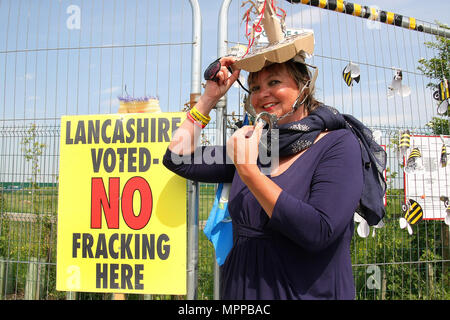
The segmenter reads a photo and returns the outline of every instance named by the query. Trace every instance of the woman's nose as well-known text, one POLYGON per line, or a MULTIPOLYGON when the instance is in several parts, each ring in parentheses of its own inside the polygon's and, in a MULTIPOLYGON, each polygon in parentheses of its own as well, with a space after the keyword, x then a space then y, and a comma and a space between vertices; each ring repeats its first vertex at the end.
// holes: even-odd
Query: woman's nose
POLYGON ((270 88, 266 87, 267 86, 263 86, 258 90, 257 95, 258 100, 264 99, 270 96, 271 93, 270 88))
POLYGON ((258 92, 252 93, 252 104, 255 106, 260 106, 268 96, 267 91, 268 90, 258 90, 258 92))

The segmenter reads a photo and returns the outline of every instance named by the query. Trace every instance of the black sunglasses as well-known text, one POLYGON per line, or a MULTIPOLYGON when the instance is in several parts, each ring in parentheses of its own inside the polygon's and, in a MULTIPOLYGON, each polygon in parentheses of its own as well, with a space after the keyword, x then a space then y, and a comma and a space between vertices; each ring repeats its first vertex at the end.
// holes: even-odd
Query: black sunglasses
MULTIPOLYGON (((218 58, 218 59, 211 63, 206 69, 204 73, 204 79, 217 82, 218 80, 217 75, 221 68, 220 58, 218 58)), ((238 84, 248 93, 250 93, 250 91, 243 86, 239 79, 237 79, 238 84)), ((231 67, 229 65, 227 68, 231 74, 233 72, 231 67)))

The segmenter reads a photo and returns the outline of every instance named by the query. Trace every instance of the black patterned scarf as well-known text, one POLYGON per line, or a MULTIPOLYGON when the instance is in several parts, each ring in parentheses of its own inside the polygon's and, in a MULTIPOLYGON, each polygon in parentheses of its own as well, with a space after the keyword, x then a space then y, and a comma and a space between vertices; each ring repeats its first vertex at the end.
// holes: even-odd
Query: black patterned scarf
MULTIPOLYGON (((383 199, 386 188, 386 184, 383 175, 386 165, 386 153, 384 149, 374 141, 371 130, 353 116, 345 114, 341 114, 335 109, 329 106, 321 105, 312 112, 306 117, 298 121, 280 125, 275 125, 273 129, 278 129, 279 137, 279 156, 286 156, 295 154, 310 147, 321 132, 342 129, 347 129, 352 131, 360 143, 362 159, 364 184, 363 191, 359 206, 356 211, 367 221, 369 225, 375 225, 379 223, 385 214, 383 199)), ((270 142, 270 133, 267 141, 270 142)))

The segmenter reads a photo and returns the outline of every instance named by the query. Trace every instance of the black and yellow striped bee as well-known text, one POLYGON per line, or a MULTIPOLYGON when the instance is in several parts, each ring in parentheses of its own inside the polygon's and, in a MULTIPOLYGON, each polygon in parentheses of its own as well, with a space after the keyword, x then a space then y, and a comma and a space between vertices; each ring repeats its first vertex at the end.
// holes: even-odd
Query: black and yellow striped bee
POLYGON ((447 163, 447 154, 445 142, 442 146, 441 151, 440 163, 442 168, 446 167, 447 163))
POLYGON ((410 142, 411 138, 410 131, 408 130, 403 131, 405 132, 401 132, 400 136, 399 147, 401 157, 406 156, 407 152, 407 151, 410 147, 410 142))
POLYGON ((421 153, 418 147, 413 148, 413 149, 408 157, 406 165, 404 170, 406 174, 415 173, 422 170, 423 168, 419 162, 419 160, 421 157, 421 153))
POLYGON ((413 233, 412 228, 411 226, 416 224, 417 223, 422 220, 423 216, 423 212, 422 208, 419 203, 411 199, 409 199, 406 203, 402 205, 402 209, 404 216, 400 218, 400 228, 402 229, 407 228, 409 234, 412 235, 413 233))
POLYGON ((438 90, 434 92, 433 97, 433 98, 439 102, 438 109, 437 107, 437 112, 440 116, 441 115, 445 114, 447 111, 449 106, 450 94, 448 80, 444 79, 445 80, 441 81, 438 87, 438 90))
POLYGON ((345 82, 349 87, 353 86, 353 82, 359 83, 360 77, 360 69, 358 65, 351 62, 344 68, 343 73, 343 78, 345 82))

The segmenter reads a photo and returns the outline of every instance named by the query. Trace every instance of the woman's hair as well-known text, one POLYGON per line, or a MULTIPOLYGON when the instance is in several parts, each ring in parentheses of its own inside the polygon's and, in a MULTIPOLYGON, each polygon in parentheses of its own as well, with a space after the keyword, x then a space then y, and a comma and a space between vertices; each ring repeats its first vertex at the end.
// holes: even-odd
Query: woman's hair
MULTIPOLYGON (((310 73, 307 67, 304 63, 298 62, 293 59, 291 59, 281 64, 275 63, 269 65, 261 70, 269 70, 275 68, 285 67, 298 86, 299 90, 312 78, 310 73)), ((316 109, 321 103, 314 98, 314 86, 309 88, 308 96, 304 102, 305 110, 309 113, 316 109)), ((258 77, 260 71, 256 72, 249 73, 247 81, 249 87, 254 80, 258 77)))

